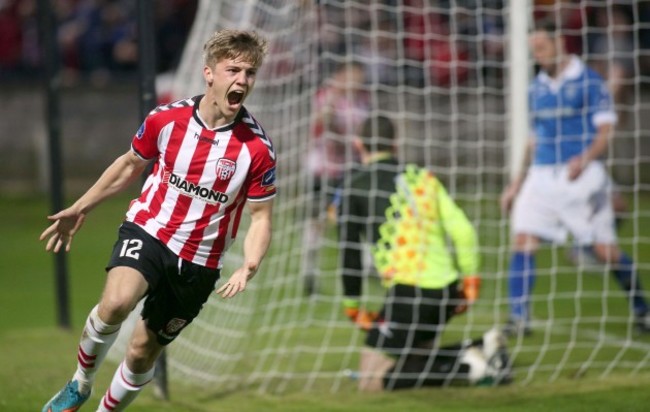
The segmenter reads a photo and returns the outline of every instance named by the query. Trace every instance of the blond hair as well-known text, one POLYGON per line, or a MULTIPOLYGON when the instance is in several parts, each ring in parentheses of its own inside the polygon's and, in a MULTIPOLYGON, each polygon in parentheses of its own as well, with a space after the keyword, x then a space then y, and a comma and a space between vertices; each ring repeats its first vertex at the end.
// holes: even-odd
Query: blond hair
POLYGON ((268 51, 268 44, 267 40, 261 37, 254 31, 249 31, 229 29, 224 29, 214 33, 206 42, 203 47, 204 53, 204 64, 209 67, 213 67, 220 61, 224 59, 241 59, 251 64, 257 68, 261 66, 268 51))

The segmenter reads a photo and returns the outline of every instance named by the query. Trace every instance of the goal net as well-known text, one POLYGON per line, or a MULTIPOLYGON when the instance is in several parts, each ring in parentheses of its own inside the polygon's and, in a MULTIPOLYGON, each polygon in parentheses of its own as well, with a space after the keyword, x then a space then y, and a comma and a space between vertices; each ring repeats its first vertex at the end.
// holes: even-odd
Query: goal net
MULTIPOLYGON (((650 198, 642 194, 647 187, 648 146, 642 140, 650 131, 646 86, 649 64, 646 40, 650 29, 640 2, 600 1, 587 2, 537 1, 511 17, 517 2, 504 0, 377 0, 361 1, 319 0, 202 0, 174 82, 173 94, 177 98, 203 93, 202 44, 215 30, 228 27, 256 30, 270 40, 270 51, 247 105, 274 141, 278 155, 278 181, 272 249, 246 292, 228 301, 213 295, 200 315, 166 351, 170 378, 226 390, 247 386, 266 392, 297 390, 353 390, 355 385, 344 371, 357 369, 364 336, 343 314, 341 274, 338 259, 340 247, 334 226, 326 219, 327 192, 311 197, 311 186, 326 182, 327 176, 312 173, 322 159, 308 155, 314 148, 318 92, 342 63, 361 62, 366 74, 362 84, 344 86, 347 99, 364 99, 367 112, 385 114, 396 121, 399 161, 423 165, 435 172, 475 225, 480 236, 483 283, 479 302, 466 314, 453 319, 442 337, 443 342, 479 336, 493 326, 502 326, 508 318, 508 267, 510 234, 507 220, 499 211, 499 195, 509 179, 510 163, 522 141, 513 131, 528 115, 512 96, 526 96, 526 85, 510 81, 514 77, 526 80, 534 73, 533 62, 524 53, 523 78, 511 62, 510 41, 527 37, 525 31, 512 38, 513 21, 527 21, 553 15, 568 36, 570 51, 582 56, 610 78, 621 120, 607 162, 627 207, 621 210, 620 244, 634 259, 645 284, 650 287, 650 238, 642 228, 650 223, 650 198)), ((544 245, 538 256, 537 284, 532 299, 532 336, 509 339, 516 384, 589 376, 594 377, 650 372, 650 341, 636 336, 628 300, 605 267, 590 264, 585 258, 573 264, 570 245, 544 245)), ((378 309, 384 293, 370 265, 364 272, 364 305, 378 309)), ((343 167, 351 167, 354 159, 343 137, 324 134, 320 138, 336 141, 343 167)), ((241 262, 241 239, 230 252, 223 273, 226 278, 241 262)), ((354 126, 354 116, 346 116, 348 127, 354 126)))

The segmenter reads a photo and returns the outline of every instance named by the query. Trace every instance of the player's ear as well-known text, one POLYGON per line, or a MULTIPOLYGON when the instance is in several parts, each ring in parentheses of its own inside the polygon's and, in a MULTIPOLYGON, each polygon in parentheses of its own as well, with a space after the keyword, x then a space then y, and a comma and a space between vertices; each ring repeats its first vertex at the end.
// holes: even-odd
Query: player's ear
POLYGON ((209 87, 210 86, 211 86, 213 82, 213 75, 212 70, 208 65, 204 66, 203 72, 204 78, 209 87))

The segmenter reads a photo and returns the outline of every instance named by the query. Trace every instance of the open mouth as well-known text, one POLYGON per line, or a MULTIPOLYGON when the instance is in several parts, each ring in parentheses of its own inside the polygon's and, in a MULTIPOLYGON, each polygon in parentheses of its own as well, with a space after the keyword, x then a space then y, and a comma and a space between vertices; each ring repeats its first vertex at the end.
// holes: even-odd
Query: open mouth
POLYGON ((236 105, 241 103, 243 101, 244 95, 243 91, 232 91, 227 94, 228 103, 232 105, 236 105))

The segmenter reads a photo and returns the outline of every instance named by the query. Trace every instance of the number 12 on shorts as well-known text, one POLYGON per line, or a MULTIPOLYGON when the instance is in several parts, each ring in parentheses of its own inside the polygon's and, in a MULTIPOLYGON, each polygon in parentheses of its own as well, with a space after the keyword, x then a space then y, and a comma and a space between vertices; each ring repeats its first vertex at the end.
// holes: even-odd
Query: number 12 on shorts
POLYGON ((142 248, 143 244, 142 240, 138 239, 124 239, 122 247, 120 251, 120 257, 129 257, 138 260, 140 255, 138 251, 142 248))

